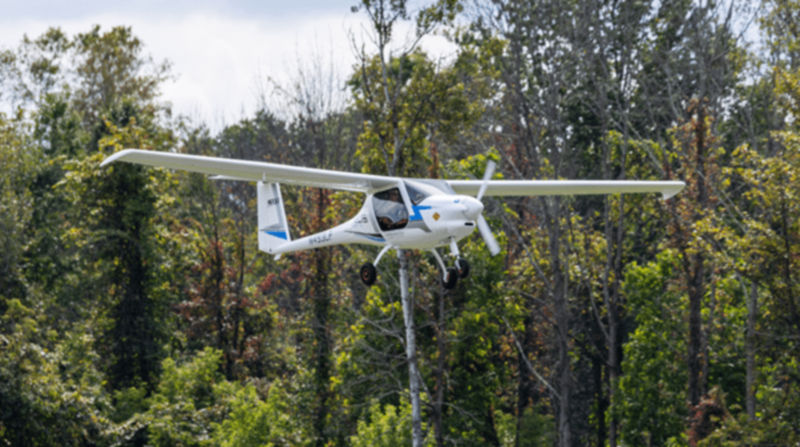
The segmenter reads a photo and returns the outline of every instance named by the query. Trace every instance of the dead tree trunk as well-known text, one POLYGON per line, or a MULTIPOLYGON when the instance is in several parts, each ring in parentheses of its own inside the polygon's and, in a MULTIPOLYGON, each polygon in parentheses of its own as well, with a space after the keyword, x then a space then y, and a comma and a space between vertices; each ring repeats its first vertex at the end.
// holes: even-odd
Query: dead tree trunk
POLYGON ((409 389, 412 408, 412 443, 413 447, 422 447, 422 436, 420 402, 420 391, 419 374, 417 366, 415 328, 413 317, 413 302, 409 293, 408 271, 407 260, 403 250, 398 249, 397 254, 399 265, 399 274, 401 294, 401 299, 403 311, 406 343, 406 353, 409 371, 409 389))
POLYGON ((756 283, 752 281, 749 296, 747 303, 747 313, 748 311, 745 343, 746 357, 746 394, 745 398, 746 410, 749 420, 755 420, 755 392, 754 388, 755 380, 755 329, 757 310, 757 296, 758 292, 756 283))

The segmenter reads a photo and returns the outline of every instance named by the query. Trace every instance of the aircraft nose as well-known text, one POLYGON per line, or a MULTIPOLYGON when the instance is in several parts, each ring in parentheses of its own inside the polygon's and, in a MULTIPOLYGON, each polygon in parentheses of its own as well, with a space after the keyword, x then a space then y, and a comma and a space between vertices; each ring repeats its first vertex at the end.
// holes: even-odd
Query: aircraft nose
POLYGON ((484 209, 484 205, 478 200, 472 197, 468 196, 462 196, 461 203, 465 206, 464 214, 468 219, 473 220, 477 219, 484 209))

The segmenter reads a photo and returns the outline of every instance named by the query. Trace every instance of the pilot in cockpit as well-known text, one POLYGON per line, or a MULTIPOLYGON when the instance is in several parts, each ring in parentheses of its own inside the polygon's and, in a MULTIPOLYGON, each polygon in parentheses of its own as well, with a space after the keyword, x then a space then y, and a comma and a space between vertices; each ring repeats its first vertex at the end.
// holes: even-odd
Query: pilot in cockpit
POLYGON ((401 228, 405 227, 408 221, 408 212, 398 188, 394 188, 389 190, 375 194, 373 203, 377 219, 380 227, 383 231, 401 228))

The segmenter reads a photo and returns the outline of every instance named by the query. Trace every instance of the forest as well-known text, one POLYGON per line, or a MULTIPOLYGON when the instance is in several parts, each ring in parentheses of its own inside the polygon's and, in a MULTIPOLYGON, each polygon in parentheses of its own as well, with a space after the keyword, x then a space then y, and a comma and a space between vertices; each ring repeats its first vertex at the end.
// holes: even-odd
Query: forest
MULTIPOLYGON (((652 194, 509 198, 487 201, 486 216, 503 249, 492 257, 476 233, 461 244, 473 272, 450 291, 442 287, 437 263, 428 252, 406 251, 421 390, 424 446, 800 446, 800 0, 432 0, 413 7, 404 0, 354 0, 351 12, 367 19, 372 38, 355 46, 358 61, 340 85, 331 85, 322 71, 300 72, 257 112, 219 130, 173 113, 160 90, 174 75, 168 61, 153 60, 134 28, 105 24, 71 35, 56 27, 0 50, 0 186, 0 446, 390 446, 411 444, 411 408, 397 257, 385 256, 376 285, 368 288, 358 278, 358 268, 378 254, 374 247, 351 245, 292 253, 277 260, 257 250, 255 186, 246 182, 212 181, 202 175, 119 163, 101 169, 99 163, 116 151, 132 147, 406 177, 480 179, 488 160, 498 162, 497 179, 606 179, 683 180, 687 188, 669 201, 652 194), (458 51, 446 60, 428 55, 418 43, 426 35, 446 36, 458 51), (398 46, 399 26, 411 26, 415 39, 398 46)), ((327 228, 357 212, 364 197, 355 193, 287 186, 284 191, 291 231, 301 236, 327 228)))

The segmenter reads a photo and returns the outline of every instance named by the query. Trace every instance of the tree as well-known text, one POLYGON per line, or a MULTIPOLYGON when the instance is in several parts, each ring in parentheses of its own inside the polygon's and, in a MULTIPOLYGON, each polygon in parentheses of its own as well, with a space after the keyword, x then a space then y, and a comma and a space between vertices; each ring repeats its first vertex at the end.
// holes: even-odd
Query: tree
MULTIPOLYGON (((363 0, 353 11, 363 10, 369 18, 377 53, 369 57, 362 45, 358 70, 350 79, 349 85, 355 98, 355 107, 364 118, 363 129, 359 136, 357 156, 363 161, 363 169, 372 172, 385 172, 391 176, 407 176, 422 175, 426 173, 432 147, 429 143, 429 135, 435 132, 445 134, 467 126, 476 118, 480 108, 478 104, 470 101, 459 75, 470 72, 475 65, 470 56, 455 62, 452 69, 440 70, 418 48, 419 40, 442 22, 453 18, 459 6, 455 1, 440 1, 417 12, 415 39, 395 56, 391 50, 394 26, 410 16, 405 1, 363 0)), ((408 258, 402 250, 398 250, 400 293, 405 329, 405 349, 408 366, 409 391, 412 410, 412 445, 422 446, 421 404, 420 400, 421 380, 417 352, 413 294, 409 294, 408 271, 408 258)))
POLYGON ((680 313, 685 311, 687 304, 686 297, 675 284, 671 284, 669 279, 675 276, 681 262, 676 251, 663 251, 657 258, 646 265, 632 265, 627 269, 624 281, 625 294, 630 304, 637 326, 625 345, 622 365, 624 373, 619 382, 620 399, 614 409, 621 423, 620 437, 623 442, 642 445, 664 445, 668 439, 679 434, 684 426, 685 401, 684 392, 687 381, 687 369, 680 354, 685 350, 686 340, 682 335, 686 333, 687 327, 680 313))
POLYGON ((31 202, 33 197, 28 186, 34 173, 34 152, 26 143, 25 137, 16 131, 13 121, 8 123, 0 113, 0 162, 4 167, 5 174, 0 184, 0 253, 0 288, 3 298, 25 297, 24 273, 21 267, 21 260, 24 255, 26 242, 25 231, 32 218, 31 202))
MULTIPOLYGON (((412 440, 410 436, 411 430, 411 406, 404 398, 398 406, 390 404, 382 406, 376 402, 371 405, 364 420, 359 421, 357 431, 350 439, 351 445, 358 447, 377 446, 389 447, 399 445, 408 445, 412 440)), ((433 446, 430 440, 422 445, 433 446)))

